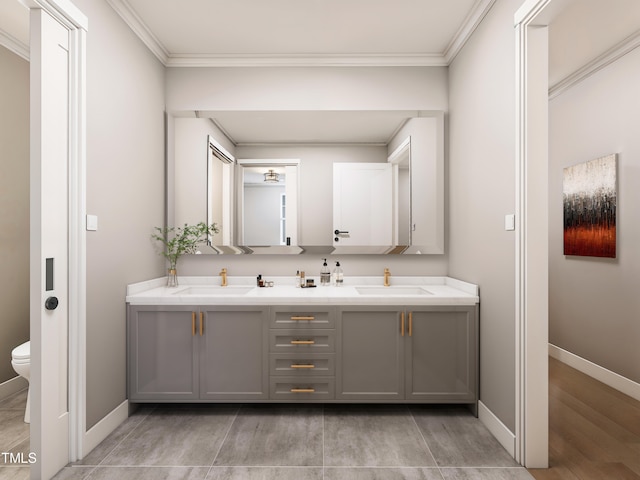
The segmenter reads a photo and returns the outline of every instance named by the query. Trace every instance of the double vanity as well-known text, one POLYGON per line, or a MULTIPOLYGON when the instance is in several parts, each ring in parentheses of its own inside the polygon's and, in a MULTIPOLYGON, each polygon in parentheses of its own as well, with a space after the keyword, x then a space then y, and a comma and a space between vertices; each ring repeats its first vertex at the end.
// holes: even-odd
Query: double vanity
POLYGON ((227 286, 221 286, 221 277, 179 277, 180 286, 168 289, 165 278, 129 285, 127 291, 128 396, 130 402, 200 402, 449 403, 469 404, 475 412, 478 398, 478 286, 445 277, 393 277, 391 286, 384 287, 382 277, 347 277, 343 286, 295 287, 295 277, 269 277, 274 287, 257 287, 255 277, 229 277, 227 286))

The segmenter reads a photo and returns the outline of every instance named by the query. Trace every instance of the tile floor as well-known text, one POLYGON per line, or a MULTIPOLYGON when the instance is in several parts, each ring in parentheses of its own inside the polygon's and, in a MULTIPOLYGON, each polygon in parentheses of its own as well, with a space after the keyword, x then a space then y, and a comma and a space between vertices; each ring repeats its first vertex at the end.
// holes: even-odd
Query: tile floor
MULTIPOLYGON (((238 405, 195 404, 191 405, 144 405, 81 461, 68 466, 56 476, 54 480, 98 479, 137 480, 395 480, 527 480, 532 478, 525 469, 517 465, 480 422, 462 407, 367 405, 238 405)), ((19 397, 0 404, 1 440, 16 431, 15 449, 24 449, 24 427, 5 428, 5 418, 12 423, 18 412, 19 397)), ((0 479, 26 479, 25 469, 0 464, 0 479)))

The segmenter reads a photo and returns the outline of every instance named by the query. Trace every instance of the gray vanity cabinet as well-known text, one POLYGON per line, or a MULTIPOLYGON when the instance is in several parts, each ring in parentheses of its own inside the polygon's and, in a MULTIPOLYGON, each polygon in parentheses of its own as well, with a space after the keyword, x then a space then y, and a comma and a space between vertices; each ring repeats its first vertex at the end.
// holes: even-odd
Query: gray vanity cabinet
POLYGON ((197 352, 199 345, 197 334, 197 315, 192 308, 174 306, 128 306, 128 388, 129 399, 133 401, 186 401, 199 399, 199 365, 197 352))
POLYGON ((270 310, 269 332, 270 396, 271 400, 289 402, 316 402, 331 401, 335 399, 335 347, 336 343, 335 320, 335 308, 331 307, 307 305, 298 305, 294 306, 273 306, 270 310))
POLYGON ((362 400, 391 401, 404 399, 404 355, 405 343, 402 334, 402 315, 397 307, 354 307, 339 308, 337 349, 338 353, 338 369, 336 373, 336 398, 340 400, 362 400))
POLYGON ((263 400, 268 398, 268 364, 267 307, 243 306, 239 307, 157 306, 128 306, 128 394, 131 402, 153 401, 158 402, 202 401, 263 400))
POLYGON ((412 401, 424 403, 462 403, 473 404, 477 402, 478 361, 477 308, 473 306, 419 307, 384 306, 354 307, 339 308, 337 348, 336 398, 340 400, 379 401, 412 401))
POLYGON ((477 309, 473 307, 411 307, 406 310, 405 353, 405 371, 406 399, 434 403, 475 403, 477 399, 478 361, 477 309))
POLYGON ((267 400, 269 395, 268 368, 268 332, 267 308, 246 306, 239 307, 229 306, 211 306, 201 308, 204 317, 200 358, 200 398, 215 400, 267 400))
POLYGON ((458 403, 470 404, 476 412, 478 393, 478 306, 472 306, 270 306, 150 306, 128 305, 128 394, 131 402, 359 402, 458 403))

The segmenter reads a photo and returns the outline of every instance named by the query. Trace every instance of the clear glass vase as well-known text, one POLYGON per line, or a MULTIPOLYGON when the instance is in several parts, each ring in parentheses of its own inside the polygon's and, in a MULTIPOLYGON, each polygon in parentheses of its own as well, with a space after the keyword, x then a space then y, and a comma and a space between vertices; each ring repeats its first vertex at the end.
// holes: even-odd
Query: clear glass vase
POLYGON ((178 285, 178 281, 177 270, 174 268, 170 268, 168 271, 167 283, 167 287, 177 287, 178 285))

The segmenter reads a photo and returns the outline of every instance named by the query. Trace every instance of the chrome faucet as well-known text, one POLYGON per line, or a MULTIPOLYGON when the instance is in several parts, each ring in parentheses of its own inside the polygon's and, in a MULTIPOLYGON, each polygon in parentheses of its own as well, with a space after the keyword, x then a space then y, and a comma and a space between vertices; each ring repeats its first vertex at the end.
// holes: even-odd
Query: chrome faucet
POLYGON ((222 288, 227 286, 227 269, 223 267, 219 274, 222 278, 221 283, 222 288))
POLYGON ((386 287, 390 286, 390 280, 391 274, 389 268, 385 268, 384 271, 384 286, 386 287))

